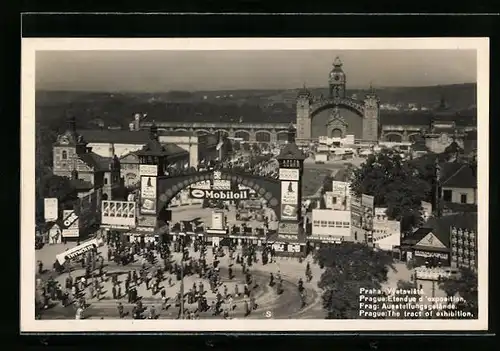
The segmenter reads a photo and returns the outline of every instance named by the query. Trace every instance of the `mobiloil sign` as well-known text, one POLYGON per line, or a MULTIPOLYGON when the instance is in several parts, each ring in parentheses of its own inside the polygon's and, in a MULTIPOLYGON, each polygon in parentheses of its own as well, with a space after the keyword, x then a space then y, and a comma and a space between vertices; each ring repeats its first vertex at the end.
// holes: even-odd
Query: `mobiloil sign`
POLYGON ((237 191, 229 190, 214 190, 194 189, 190 189, 190 197, 197 199, 203 199, 226 200, 242 200, 249 199, 249 190, 241 190, 237 191))

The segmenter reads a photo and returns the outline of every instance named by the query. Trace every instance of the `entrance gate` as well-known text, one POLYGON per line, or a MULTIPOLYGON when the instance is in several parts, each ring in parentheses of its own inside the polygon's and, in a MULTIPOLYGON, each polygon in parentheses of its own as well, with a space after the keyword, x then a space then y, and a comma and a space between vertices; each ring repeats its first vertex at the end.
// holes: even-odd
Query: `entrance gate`
MULTIPOLYGON (((269 207, 274 210, 278 216, 280 212, 281 189, 279 180, 273 178, 261 176, 249 173, 237 172, 231 169, 219 169, 216 171, 220 172, 221 180, 228 180, 235 184, 240 184, 254 190, 258 195, 266 200, 269 207)), ((203 171, 191 174, 184 174, 176 176, 162 176, 158 177, 158 209, 164 209, 176 195, 182 190, 198 182, 209 180, 214 181, 214 171, 203 171)))

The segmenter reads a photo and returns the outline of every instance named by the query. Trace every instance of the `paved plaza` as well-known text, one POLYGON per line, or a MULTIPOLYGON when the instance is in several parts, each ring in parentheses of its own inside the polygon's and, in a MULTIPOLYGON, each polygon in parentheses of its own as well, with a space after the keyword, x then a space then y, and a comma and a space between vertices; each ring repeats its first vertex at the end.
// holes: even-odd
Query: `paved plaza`
MULTIPOLYGON (((323 318, 323 312, 321 308, 321 300, 317 285, 321 272, 319 267, 310 262, 313 278, 310 283, 305 280, 306 259, 300 264, 297 259, 277 258, 275 262, 264 265, 260 262, 254 263, 250 269, 253 280, 251 286, 257 307, 247 318, 323 318), (269 277, 271 272, 276 277, 278 271, 283 279, 283 291, 279 296, 275 288, 269 285, 269 277), (297 284, 300 277, 305 285, 307 306, 302 309, 297 284)), ((86 318, 118 318, 118 301, 123 304, 125 313, 131 314, 133 304, 127 302, 124 285, 124 281, 128 271, 140 270, 142 263, 140 259, 126 266, 119 266, 112 262, 106 262, 104 268, 108 280, 101 283, 101 296, 92 298, 88 289, 86 291, 86 301, 89 305, 85 312, 86 318), (112 290, 111 275, 117 275, 121 292, 117 299, 112 298, 112 290)), ((144 283, 137 286, 137 292, 146 308, 153 306, 160 319, 179 318, 179 307, 175 306, 175 296, 180 290, 181 282, 176 280, 175 274, 170 274, 166 271, 161 287, 165 288, 167 299, 166 309, 162 309, 162 301, 159 293, 146 288, 144 283)), ((230 318, 243 318, 245 314, 243 304, 249 299, 242 296, 245 282, 244 276, 240 265, 232 264, 233 278, 229 279, 228 269, 229 263, 228 254, 220 259, 220 269, 221 283, 217 290, 223 295, 227 288, 227 293, 234 296, 230 318), (237 284, 240 295, 235 297, 235 288, 237 284)), ((44 311, 42 318, 47 319, 63 319, 74 318, 76 308, 72 305, 65 307, 59 304, 44 311)), ((187 293, 195 283, 198 287, 201 281, 205 287, 208 306, 215 300, 217 294, 207 289, 209 282, 196 275, 187 275, 184 279, 184 292, 187 293)), ((79 268, 71 272, 73 279, 84 275, 84 270, 79 268)), ((67 272, 56 277, 57 281, 63 286, 67 277, 67 272)), ((202 312, 199 318, 221 318, 208 312, 202 312)), ((198 305, 185 303, 185 308, 189 311, 195 311, 198 305)), ((212 262, 212 253, 210 248, 207 252, 207 262, 212 262)), ((173 260, 180 261, 180 253, 173 253, 173 260)), ((231 307, 226 302, 222 309, 231 307)), ((101 247, 100 252, 106 251, 106 247, 101 247)), ((191 252, 192 257, 197 257, 195 252, 191 252)))

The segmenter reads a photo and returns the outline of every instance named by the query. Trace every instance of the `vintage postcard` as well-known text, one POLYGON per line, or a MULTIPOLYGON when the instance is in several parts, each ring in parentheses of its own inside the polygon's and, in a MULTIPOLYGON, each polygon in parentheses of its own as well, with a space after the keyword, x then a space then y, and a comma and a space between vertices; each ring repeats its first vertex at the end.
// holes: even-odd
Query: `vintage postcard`
POLYGON ((489 42, 487 38, 297 39, 138 39, 31 38, 22 40, 22 95, 21 332, 164 331, 419 331, 486 330, 488 326, 488 194, 489 42))

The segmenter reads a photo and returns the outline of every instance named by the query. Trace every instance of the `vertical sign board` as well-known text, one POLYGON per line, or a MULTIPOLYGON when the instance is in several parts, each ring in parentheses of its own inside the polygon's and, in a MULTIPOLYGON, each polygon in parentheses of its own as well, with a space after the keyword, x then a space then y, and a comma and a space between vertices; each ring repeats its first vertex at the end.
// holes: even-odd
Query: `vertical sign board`
POLYGON ((363 213, 363 228, 369 231, 373 230, 374 205, 374 197, 369 195, 363 194, 362 195, 361 202, 363 213))
POLYGON ((351 197, 351 226, 354 227, 358 228, 362 228, 362 215, 361 198, 353 194, 351 197))
POLYGON ((298 220, 298 190, 299 192, 298 185, 299 183, 296 181, 281 181, 281 219, 286 220, 298 220))
POLYGON ((63 225, 62 236, 65 237, 79 237, 79 218, 76 214, 74 210, 64 210, 63 213, 63 225))
POLYGON ((58 199, 56 198, 45 198, 44 201, 44 217, 46 222, 55 221, 58 219, 58 199))
POLYGON ((157 177, 151 176, 141 176, 141 201, 140 214, 156 214, 157 200, 157 177))
POLYGON ((224 229, 224 213, 219 211, 213 211, 212 214, 212 224, 211 229, 216 229, 220 230, 224 229))

